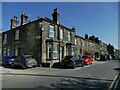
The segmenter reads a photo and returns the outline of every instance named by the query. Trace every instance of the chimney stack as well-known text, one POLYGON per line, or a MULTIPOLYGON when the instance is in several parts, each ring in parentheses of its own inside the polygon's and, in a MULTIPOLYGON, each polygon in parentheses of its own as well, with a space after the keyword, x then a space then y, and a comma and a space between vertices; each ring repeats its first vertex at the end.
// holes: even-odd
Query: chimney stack
POLYGON ((21 19, 21 25, 23 25, 27 23, 28 16, 27 15, 25 12, 22 12, 21 19))
POLYGON ((10 28, 12 29, 18 27, 18 20, 16 16, 14 16, 11 20, 11 27, 10 28))
POLYGON ((53 14, 52 13, 53 19, 53 21, 58 24, 59 24, 59 15, 58 10, 59 9, 55 8, 53 14))

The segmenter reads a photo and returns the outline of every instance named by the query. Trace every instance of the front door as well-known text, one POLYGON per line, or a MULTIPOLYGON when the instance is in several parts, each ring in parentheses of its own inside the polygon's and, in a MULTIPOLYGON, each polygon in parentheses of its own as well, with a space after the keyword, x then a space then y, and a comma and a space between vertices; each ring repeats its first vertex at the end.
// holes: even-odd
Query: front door
POLYGON ((15 48, 15 56, 18 56, 18 48, 15 48))
POLYGON ((22 54, 21 49, 22 48, 16 47, 15 48, 15 56, 20 56, 22 54))
POLYGON ((64 47, 60 47, 60 63, 63 58, 64 56, 64 47))

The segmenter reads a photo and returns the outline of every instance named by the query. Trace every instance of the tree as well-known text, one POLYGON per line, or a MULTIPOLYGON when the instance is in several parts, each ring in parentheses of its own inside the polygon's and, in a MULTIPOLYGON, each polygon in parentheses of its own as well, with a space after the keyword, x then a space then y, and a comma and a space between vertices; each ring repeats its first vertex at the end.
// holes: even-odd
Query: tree
POLYGON ((88 34, 85 34, 85 39, 88 39, 88 34))
POLYGON ((94 41, 95 40, 95 36, 93 35, 89 37, 89 41, 90 40, 94 41))
POLYGON ((94 41, 99 44, 99 41, 98 36, 97 38, 96 36, 94 41))
POLYGON ((94 41, 99 44, 99 42, 100 42, 98 37, 96 37, 93 35, 89 37, 89 41, 90 40, 94 41))
POLYGON ((113 45, 109 44, 108 46, 107 44, 107 50, 109 54, 114 54, 114 49, 113 45))

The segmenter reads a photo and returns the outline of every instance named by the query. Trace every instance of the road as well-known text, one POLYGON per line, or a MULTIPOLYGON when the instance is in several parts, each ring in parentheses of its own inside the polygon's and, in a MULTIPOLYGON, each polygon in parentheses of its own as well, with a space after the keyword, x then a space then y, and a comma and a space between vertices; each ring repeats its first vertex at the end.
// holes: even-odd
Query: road
POLYGON ((110 85, 114 79, 117 73, 118 73, 116 68, 118 68, 118 61, 116 60, 111 60, 109 61, 95 61, 92 65, 88 65, 83 67, 79 67, 75 69, 69 69, 51 68, 46 68, 40 67, 27 69, 25 70, 17 69, 5 68, 1 67, 2 69, 2 77, 0 80, 2 80, 2 88, 31 88, 42 89, 44 90, 46 88, 59 88, 57 89, 63 88, 61 89, 68 88, 80 88, 80 90, 82 89, 91 88, 101 88, 105 90, 109 88, 110 85))

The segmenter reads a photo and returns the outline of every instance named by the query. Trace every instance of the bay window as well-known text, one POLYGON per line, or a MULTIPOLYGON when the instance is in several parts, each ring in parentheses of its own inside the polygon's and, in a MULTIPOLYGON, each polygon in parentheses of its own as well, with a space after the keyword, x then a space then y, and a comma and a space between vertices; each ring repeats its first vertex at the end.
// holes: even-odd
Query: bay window
POLYGON ((52 57, 52 45, 50 44, 49 43, 47 48, 49 49, 47 49, 48 53, 47 52, 48 59, 51 59, 52 57))
POLYGON ((47 47, 47 58, 50 59, 57 59, 58 53, 58 45, 56 45, 48 44, 47 47))
POLYGON ((53 59, 57 59, 57 46, 54 46, 53 51, 53 59))

